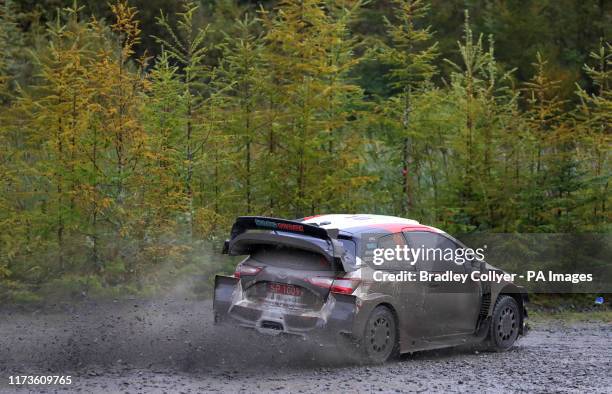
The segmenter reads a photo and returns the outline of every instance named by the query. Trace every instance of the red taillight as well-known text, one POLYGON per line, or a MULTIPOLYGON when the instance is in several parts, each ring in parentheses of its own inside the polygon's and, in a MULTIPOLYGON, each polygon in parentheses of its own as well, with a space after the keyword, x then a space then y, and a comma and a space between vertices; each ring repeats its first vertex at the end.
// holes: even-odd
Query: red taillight
POLYGON ((241 276, 253 276, 258 274, 262 269, 262 267, 257 267, 244 264, 242 264, 237 266, 236 270, 234 273, 234 277, 239 278, 241 278, 241 276))
POLYGON ((332 293, 347 294, 352 294, 354 290, 358 287, 360 283, 360 279, 354 278, 337 278, 335 279, 327 277, 315 277, 308 280, 311 284, 320 287, 329 289, 332 293))
POLYGON ((309 282, 314 285, 323 288, 329 288, 332 286, 333 282, 333 278, 325 277, 315 277, 308 279, 308 283, 309 282))
POLYGON ((359 285, 361 281, 359 279, 353 278, 348 279, 346 278, 338 278, 333 281, 332 287, 331 285, 330 291, 334 293, 345 294, 352 294, 359 285))

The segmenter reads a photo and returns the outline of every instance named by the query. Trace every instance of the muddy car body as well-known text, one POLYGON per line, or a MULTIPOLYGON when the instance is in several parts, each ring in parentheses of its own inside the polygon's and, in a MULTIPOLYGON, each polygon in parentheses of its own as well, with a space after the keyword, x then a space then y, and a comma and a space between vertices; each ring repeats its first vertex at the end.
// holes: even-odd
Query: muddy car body
POLYGON ((377 362, 384 361, 394 354, 481 342, 494 350, 507 350, 524 330, 527 297, 523 289, 509 281, 441 281, 374 281, 374 275, 416 272, 440 273, 448 271, 459 274, 504 272, 474 258, 462 264, 435 259, 431 261, 417 260, 413 265, 391 261, 382 267, 372 264, 373 248, 389 249, 405 245, 415 248, 426 245, 455 248, 465 248, 461 243, 441 230, 407 219, 375 215, 322 215, 295 220, 260 217, 239 217, 233 227, 231 235, 224 245, 224 253, 247 256, 238 264, 234 276, 216 276, 213 307, 216 322, 234 324, 271 334, 291 334, 305 336, 325 335, 341 344, 355 344, 365 358, 377 362))

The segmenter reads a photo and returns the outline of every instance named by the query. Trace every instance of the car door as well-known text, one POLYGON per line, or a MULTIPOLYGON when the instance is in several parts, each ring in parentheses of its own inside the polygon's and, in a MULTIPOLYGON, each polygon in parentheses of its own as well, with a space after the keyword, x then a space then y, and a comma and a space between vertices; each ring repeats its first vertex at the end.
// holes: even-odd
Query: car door
MULTIPOLYGON (((475 330, 480 304, 480 286, 471 280, 468 275, 468 279, 463 283, 459 281, 426 282, 422 284, 424 289, 423 324, 427 326, 427 336, 431 338, 471 333, 475 330)), ((444 235, 430 232, 405 232, 410 248, 430 249, 442 252, 424 253, 416 263, 417 272, 422 271, 429 273, 443 273, 448 271, 454 274, 468 274, 467 263, 458 264, 452 259, 448 260, 443 258, 445 254, 452 253, 457 256, 456 250, 463 247, 444 235)))
MULTIPOLYGON (((423 315, 424 291, 420 283, 416 282, 388 282, 381 282, 381 292, 388 294, 392 294, 396 300, 396 305, 399 309, 400 325, 401 337, 415 339, 423 337, 424 334, 421 319, 423 315)), ((386 261, 375 269, 395 274, 402 272, 415 272, 416 268, 407 261, 392 259, 386 261)), ((380 249, 391 249, 395 250, 398 246, 403 249, 407 244, 404 235, 400 232, 392 234, 386 235, 379 238, 377 247, 380 249)), ((403 348, 415 345, 417 342, 407 342, 401 347, 403 348)))

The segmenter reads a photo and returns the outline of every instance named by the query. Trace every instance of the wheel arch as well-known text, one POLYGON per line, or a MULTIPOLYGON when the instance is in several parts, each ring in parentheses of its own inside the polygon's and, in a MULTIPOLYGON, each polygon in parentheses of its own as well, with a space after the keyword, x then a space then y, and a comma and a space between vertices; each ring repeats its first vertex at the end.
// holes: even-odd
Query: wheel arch
MULTIPOLYGON (((396 309, 392 303, 386 300, 381 300, 380 302, 374 303, 368 315, 368 320, 377 309, 382 307, 388 309, 392 316, 395 321, 395 340, 393 345, 393 349, 390 355, 391 358, 399 356, 400 352, 401 340, 401 332, 400 325, 399 314, 396 309)), ((363 337, 365 339, 365 333, 363 337)))
POLYGON ((389 301, 384 301, 377 304, 372 310, 373 312, 377 308, 381 306, 388 308, 391 312, 395 320, 396 341, 397 351, 399 355, 401 352, 402 342, 404 339, 405 334, 401 328, 401 322, 399 314, 396 309, 389 301))
POLYGON ((499 292, 495 298, 495 302, 492 303, 490 312, 492 315, 494 306, 501 295, 508 296, 514 299, 519 307, 521 320, 519 327, 519 332, 522 336, 524 333, 524 320, 528 317, 527 312, 526 305, 528 301, 528 295, 525 290, 525 289, 512 283, 506 283, 499 291, 499 292))
POLYGON ((391 297, 384 295, 386 296, 374 297, 358 301, 360 311, 358 313, 354 323, 353 331, 353 335, 357 337, 361 337, 364 330, 366 322, 375 309, 380 306, 383 306, 389 309, 395 318, 397 335, 398 340, 402 341, 401 335, 402 331, 400 328, 402 323, 400 314, 391 297))
POLYGON ((395 319, 396 323, 396 332, 397 330, 399 335, 399 323, 400 325, 399 315, 396 309, 391 303, 387 301, 383 301, 375 306, 372 310, 374 310, 379 307, 381 306, 386 307, 391 311, 395 319))

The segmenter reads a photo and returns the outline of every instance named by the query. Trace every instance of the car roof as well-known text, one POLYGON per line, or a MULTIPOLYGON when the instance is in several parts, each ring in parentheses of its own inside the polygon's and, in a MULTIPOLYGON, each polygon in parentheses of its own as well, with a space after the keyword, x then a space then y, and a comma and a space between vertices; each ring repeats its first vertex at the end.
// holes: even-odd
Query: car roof
POLYGON ((400 231, 426 231, 443 233, 444 232, 434 227, 422 225, 417 220, 408 219, 392 216, 368 214, 327 214, 305 217, 300 221, 310 224, 315 224, 323 228, 330 229, 335 229, 355 235, 357 234, 371 232, 387 232, 392 233, 400 231))

